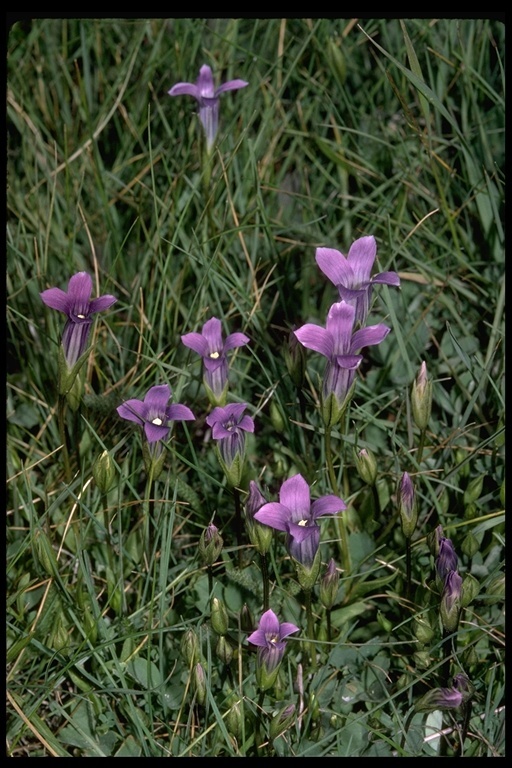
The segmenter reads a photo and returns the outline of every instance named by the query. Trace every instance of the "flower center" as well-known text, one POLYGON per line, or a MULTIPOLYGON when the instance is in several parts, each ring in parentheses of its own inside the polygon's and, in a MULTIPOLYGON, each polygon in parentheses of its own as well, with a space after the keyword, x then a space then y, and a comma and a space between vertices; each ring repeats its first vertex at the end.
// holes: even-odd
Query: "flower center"
POLYGON ((220 357, 220 353, 217 351, 213 351, 215 352, 211 352, 209 355, 210 358, 215 360, 219 358, 220 357))
POLYGON ((298 526, 307 527, 309 523, 309 521, 307 520, 301 520, 296 524, 300 525, 298 526))
POLYGON ((277 644, 277 643, 279 639, 277 635, 275 634, 271 634, 266 636, 267 642, 273 645, 277 644))
POLYGON ((155 417, 155 418, 151 420, 151 423, 156 426, 161 426, 163 422, 161 421, 163 420, 158 417, 155 417))
POLYGON ((86 316, 83 314, 77 314, 77 318, 82 319, 86 319, 86 316))

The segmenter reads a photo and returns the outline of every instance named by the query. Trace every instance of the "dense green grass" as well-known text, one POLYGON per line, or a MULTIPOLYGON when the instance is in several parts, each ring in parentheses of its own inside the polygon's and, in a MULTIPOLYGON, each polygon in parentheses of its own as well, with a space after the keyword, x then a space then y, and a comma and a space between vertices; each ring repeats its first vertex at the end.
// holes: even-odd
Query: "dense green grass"
POLYGON ((9 756, 300 756, 504 756, 504 298, 504 25, 492 20, 253 19, 37 20, 15 24, 8 38, 7 343, 7 752, 9 756), (316 582, 311 595, 312 621, 282 534, 276 531, 267 560, 272 610, 301 630, 289 638, 277 682, 266 693, 257 688, 255 650, 245 640, 262 615, 263 566, 244 530, 241 550, 234 533, 236 499, 243 501, 252 478, 268 500, 277 500, 281 482, 299 471, 312 486, 312 498, 339 491, 349 510, 321 523, 321 575, 333 557, 340 577, 335 605, 326 612, 316 582), (381 345, 366 348, 349 411, 332 432, 333 468, 319 409, 323 358, 308 351, 303 385, 297 388, 287 363, 290 330, 310 321, 322 324, 338 292, 314 263, 317 246, 342 250, 362 235, 374 235, 378 244, 376 271, 395 270, 401 277, 400 289, 376 286, 369 324, 385 322, 392 330, 381 345), (225 334, 241 330, 252 340, 230 356, 229 402, 245 402, 256 427, 247 442, 246 472, 235 493, 225 480, 205 418, 211 409, 203 388, 200 358, 180 343, 181 334, 199 330, 212 315, 221 318, 225 334), (119 301, 94 321, 81 406, 59 431, 57 382, 59 345, 65 317, 43 305, 39 293, 84 270, 94 277, 93 295, 115 294, 119 301), (117 416, 116 406, 162 382, 171 385, 174 401, 191 407, 196 421, 175 424, 166 447, 164 471, 152 484, 144 468, 142 431, 117 416), (428 537, 440 524, 454 545, 463 582, 475 586, 453 633, 444 631, 428 537), (194 99, 166 95, 176 81, 194 82, 203 63, 211 65, 217 83, 241 77, 248 87, 221 95, 217 146, 208 160, 194 99), (398 513, 397 486, 404 470, 413 478, 420 514, 410 547, 411 593, 407 594, 406 545, 398 513), (451 684, 457 672, 470 678, 470 702, 448 712, 414 710, 423 695, 451 684), (411 387, 424 359, 433 385, 432 409, 423 447, 411 411, 411 387), (198 540, 213 520, 225 543, 211 569, 200 558, 198 540), (115 482, 104 494, 92 476, 92 466, 105 449, 113 459, 115 482), (377 482, 369 487, 358 474, 355 455, 364 446, 377 458, 377 482), (211 627, 211 596, 221 599, 229 614, 227 639, 211 627), (296 712, 281 736, 270 723, 277 712, 293 703, 296 712), (200 653, 191 663, 183 644, 196 637, 200 653), (347 535, 352 568, 343 560, 343 534, 347 535))

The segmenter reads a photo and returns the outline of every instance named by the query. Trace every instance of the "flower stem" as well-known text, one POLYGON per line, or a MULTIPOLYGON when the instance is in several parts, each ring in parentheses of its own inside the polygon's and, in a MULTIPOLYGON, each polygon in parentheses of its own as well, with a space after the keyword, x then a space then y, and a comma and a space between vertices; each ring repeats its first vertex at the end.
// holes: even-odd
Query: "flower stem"
POLYGON ((309 649, 309 653, 311 661, 311 665, 314 670, 317 666, 316 657, 316 651, 314 641, 314 624, 311 600, 311 590, 304 590, 305 601, 307 622, 307 630, 309 641, 308 640, 309 649))
MULTIPOLYGON (((344 574, 347 577, 351 572, 351 561, 348 543, 348 535, 343 513, 336 516, 335 520, 340 538, 340 547, 343 564, 344 574)), ((325 428, 325 449, 328 472, 332 490, 335 495, 339 495, 338 484, 334 469, 332 453, 331 432, 331 427, 325 428)))
POLYGON ((260 565, 262 574, 263 582, 263 612, 266 612, 269 608, 269 580, 268 569, 267 554, 260 554, 260 565))
POLYGON ((63 449, 63 455, 65 478, 67 483, 71 483, 71 470, 69 454, 68 441, 65 422, 66 404, 65 396, 59 395, 57 408, 58 424, 59 433, 63 449))
POLYGON ((241 570, 242 567, 242 530, 243 524, 242 520, 240 490, 236 487, 233 488, 235 504, 235 528, 238 551, 238 565, 241 570))
POLYGON ((407 536, 406 541, 406 599, 409 600, 411 595, 411 538, 407 536))
POLYGON ((416 459, 418 464, 420 464, 421 463, 424 446, 425 442, 426 430, 422 429, 420 433, 420 438, 416 459))

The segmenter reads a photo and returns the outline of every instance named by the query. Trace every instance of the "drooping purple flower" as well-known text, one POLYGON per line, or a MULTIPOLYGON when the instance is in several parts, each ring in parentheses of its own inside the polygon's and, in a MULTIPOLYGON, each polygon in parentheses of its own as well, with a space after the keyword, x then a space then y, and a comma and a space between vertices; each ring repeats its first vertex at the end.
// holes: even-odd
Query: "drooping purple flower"
POLYGON ((247 403, 232 403, 223 407, 219 406, 215 407, 205 420, 212 429, 212 436, 217 443, 220 462, 231 485, 236 486, 240 483, 245 456, 245 448, 246 432, 254 433, 254 420, 244 412, 247 407, 247 403))
POLYGON ((175 403, 169 405, 169 400, 171 396, 171 390, 168 384, 154 386, 149 389, 143 400, 131 399, 126 401, 116 409, 121 418, 131 421, 143 426, 148 443, 153 443, 167 439, 171 426, 170 421, 181 421, 194 420, 195 416, 189 407, 184 405, 175 403))
POLYGON ((48 306, 66 314, 67 318, 62 337, 62 343, 67 364, 70 370, 85 351, 94 313, 107 309, 118 299, 112 295, 104 295, 91 300, 92 284, 92 277, 87 272, 78 272, 69 279, 67 292, 57 287, 50 288, 40 293, 41 300, 48 306))
POLYGON ((376 239, 372 236, 365 236, 354 241, 351 246, 346 257, 340 251, 330 248, 317 248, 316 253, 316 261, 321 270, 338 288, 340 299, 344 300, 355 308, 355 324, 364 325, 369 311, 373 285, 378 284, 385 284, 391 286, 400 286, 400 279, 397 273, 392 271, 383 272, 371 277, 371 272, 377 253, 376 239))
POLYGON ((261 617, 258 625, 258 629, 251 633, 247 639, 249 643, 258 646, 258 666, 264 669, 268 675, 272 675, 277 669, 282 660, 286 646, 285 638, 295 632, 299 631, 300 628, 289 622, 280 623, 276 614, 270 608, 261 617))
POLYGON ((312 566, 319 547, 320 539, 320 528, 316 522, 322 516, 335 514, 346 509, 346 503, 336 495, 326 495, 312 502, 310 496, 310 487, 302 475, 297 474, 282 483, 279 493, 279 502, 270 502, 265 504, 254 514, 254 518, 264 524, 288 534, 287 547, 289 554, 299 563, 307 568, 312 566))
POLYGON ((457 709, 462 703, 464 699, 463 694, 456 687, 450 688, 443 687, 430 690, 415 703, 415 710, 418 712, 429 712, 437 710, 445 711, 446 710, 457 709))
POLYGON ((228 383, 228 362, 227 353, 231 350, 246 344, 251 340, 245 334, 238 332, 232 333, 223 339, 221 321, 214 316, 204 323, 202 333, 192 332, 182 335, 181 340, 183 344, 201 356, 203 360, 204 370, 204 383, 210 402, 215 405, 225 405, 228 383))
POLYGON ((316 324, 307 323, 296 330, 295 334, 302 345, 319 353, 328 358, 322 386, 322 397, 323 419, 326 426, 331 426, 339 421, 352 394, 352 389, 355 383, 355 373, 363 358, 359 352, 363 347, 380 344, 390 331, 389 327, 383 324, 364 327, 354 331, 355 307, 343 300, 332 305, 328 313, 325 328, 316 324))
POLYGON ((246 87, 248 82, 238 79, 228 81, 215 88, 212 70, 208 65, 203 65, 200 69, 196 83, 180 82, 174 85, 168 92, 169 96, 190 95, 197 100, 199 107, 199 118, 205 131, 208 151, 210 151, 217 135, 219 119, 219 98, 222 93, 246 87))

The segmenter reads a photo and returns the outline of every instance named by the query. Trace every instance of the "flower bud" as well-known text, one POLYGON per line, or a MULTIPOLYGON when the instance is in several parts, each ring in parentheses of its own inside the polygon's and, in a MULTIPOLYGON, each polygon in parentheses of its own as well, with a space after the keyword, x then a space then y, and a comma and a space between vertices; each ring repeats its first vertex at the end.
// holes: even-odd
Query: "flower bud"
POLYGON ((324 574, 320 582, 319 589, 319 594, 320 600, 325 608, 328 610, 332 609, 336 601, 339 585, 339 574, 336 567, 335 561, 331 558, 324 574))
POLYGON ((201 706, 205 705, 207 694, 206 679, 203 666, 199 662, 193 667, 192 680, 192 684, 195 694, 197 703, 201 706))
POLYGON ((476 502, 480 498, 483 486, 484 477, 483 475, 479 475, 468 482, 468 484, 464 492, 463 499, 464 505, 468 505, 476 502))
POLYGON ((93 465, 92 470, 93 479, 101 492, 105 494, 112 488, 116 480, 116 471, 113 460, 110 454, 107 450, 104 450, 96 459, 93 465))
POLYGON ((416 497, 412 481, 408 473, 404 471, 399 485, 398 496, 398 503, 402 529, 404 535, 407 539, 411 538, 416 527, 418 516, 416 497))
POLYGON ((461 546, 461 550, 464 555, 471 559, 480 550, 480 545, 478 540, 471 530, 470 530, 463 540, 461 546))
POLYGON ((294 560, 298 582, 303 590, 310 591, 316 583, 320 568, 321 562, 320 549, 318 549, 315 555, 313 562, 310 566, 305 565, 296 560, 294 560))
POLYGON ((220 635, 218 639, 216 647, 216 655, 224 664, 229 665, 233 658, 234 652, 232 647, 229 642, 224 635, 220 635))
POLYGON ((291 331, 288 340, 288 344, 284 351, 285 362, 287 367, 288 372, 294 384, 298 389, 302 388, 305 379, 306 361, 306 357, 305 348, 299 342, 293 331, 291 331))
POLYGON ((452 570, 447 574, 441 599, 440 610, 440 614, 443 627, 446 632, 451 633, 456 631, 460 616, 461 604, 462 579, 456 570, 452 570))
POLYGON ((474 686, 469 679, 464 673, 457 673, 453 678, 452 683, 453 687, 457 690, 461 692, 463 697, 463 701, 469 700, 474 694, 475 690, 474 686))
POLYGON ((266 500, 259 490, 257 485, 252 479, 249 484, 249 491, 244 508, 247 527, 250 540, 259 554, 264 555, 269 551, 273 537, 273 529, 270 527, 261 523, 254 518, 255 513, 266 503, 266 500))
POLYGON ((436 688, 430 690, 416 702, 414 707, 417 712, 431 712, 437 710, 443 711, 457 709, 461 704, 463 700, 463 694, 455 688, 436 688))
POLYGON ((480 585, 477 579, 470 573, 466 573, 462 582, 461 605, 462 609, 466 607, 473 601, 480 591, 480 585))
POLYGON ((224 601, 214 596, 211 600, 211 623, 212 627, 217 634, 222 636, 226 634, 228 630, 228 613, 224 601))
POLYGON ((225 717, 225 721, 228 732, 236 739, 239 740, 242 734, 242 717, 241 702, 237 700, 229 709, 225 717))
POLYGON ((211 567, 216 561, 219 556, 223 546, 223 540, 216 526, 212 522, 203 531, 200 537, 199 544, 199 555, 204 565, 211 567))
POLYGON ((439 525, 427 535, 427 544, 431 553, 433 557, 437 558, 439 554, 440 545, 441 541, 445 538, 443 534, 443 529, 441 525, 439 525))
POLYGON ((55 577, 58 572, 58 565, 56 557, 51 544, 45 533, 41 530, 37 530, 33 537, 33 543, 35 554, 35 558, 41 565, 45 571, 50 576, 55 577))
POLYGON ((432 380, 429 378, 425 361, 423 361, 416 379, 413 383, 411 394, 412 413, 414 421, 419 429, 423 431, 427 428, 431 413, 432 397, 432 380))
POLYGON ((254 619, 250 610, 246 603, 244 603, 240 611, 240 627, 243 632, 250 633, 254 631, 255 627, 254 619))
POLYGON ((285 420, 282 413, 280 409, 274 401, 275 400, 271 400, 270 405, 270 415, 271 423, 273 427, 278 433, 283 434, 285 427, 285 420))
POLYGON ((269 730, 270 740, 272 741, 285 732, 296 719, 296 713, 295 715, 296 708, 294 704, 291 704, 284 707, 272 718, 269 730))
POLYGON ((414 620, 414 633, 418 641, 423 645, 428 645, 434 637, 435 631, 427 621, 423 618, 418 618, 414 620))
POLYGON ((199 658, 199 645, 196 632, 192 629, 188 629, 183 634, 180 645, 180 650, 188 668, 192 668, 199 658))
POLYGON ((442 537, 439 546, 439 553, 435 563, 436 571, 436 582, 438 589, 442 590, 444 586, 445 580, 448 573, 457 569, 458 559, 451 540, 444 537, 442 537))
POLYGON ((375 484, 377 476, 377 463, 374 454, 368 449, 364 448, 355 453, 356 468, 363 482, 371 486, 375 484))

